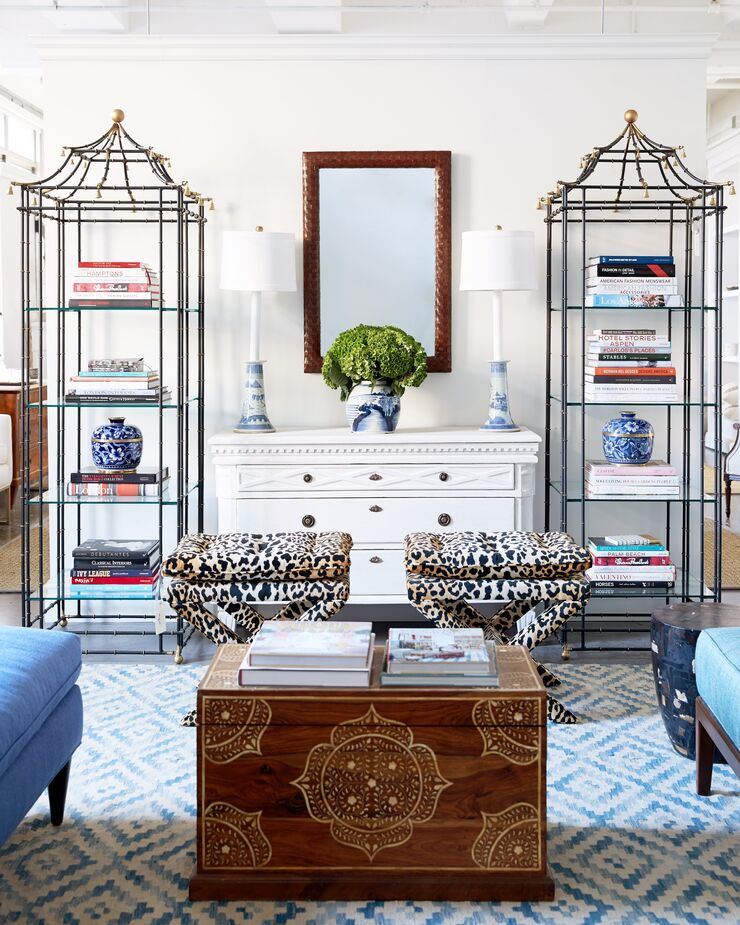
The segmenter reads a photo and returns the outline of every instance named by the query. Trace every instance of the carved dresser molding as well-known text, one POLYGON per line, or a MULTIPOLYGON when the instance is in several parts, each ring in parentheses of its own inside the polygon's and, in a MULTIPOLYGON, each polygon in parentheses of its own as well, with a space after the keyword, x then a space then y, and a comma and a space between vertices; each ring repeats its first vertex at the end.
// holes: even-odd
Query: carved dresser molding
POLYGON ((384 647, 376 647, 371 683, 368 688, 239 688, 236 674, 246 646, 221 645, 199 689, 197 735, 198 775, 196 869, 190 883, 190 899, 309 900, 551 900, 554 890, 547 864, 546 755, 546 693, 529 654, 520 645, 498 648, 500 687, 488 689, 379 687, 384 647))
POLYGON ((351 603, 397 603, 407 601, 403 560, 403 539, 408 532, 532 530, 536 462, 541 438, 524 428, 518 433, 494 434, 476 429, 455 427, 436 430, 404 430, 382 435, 357 435, 345 428, 289 430, 260 435, 216 434, 209 442, 216 473, 219 532, 272 532, 301 530, 347 530, 354 538, 350 577, 351 603))

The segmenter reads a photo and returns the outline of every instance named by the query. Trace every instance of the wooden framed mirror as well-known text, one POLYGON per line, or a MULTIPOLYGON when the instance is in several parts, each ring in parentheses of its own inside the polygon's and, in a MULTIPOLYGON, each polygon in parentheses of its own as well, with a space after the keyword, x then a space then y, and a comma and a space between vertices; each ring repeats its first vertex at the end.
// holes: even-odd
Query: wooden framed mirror
POLYGON ((415 337, 426 348, 430 372, 451 372, 451 151, 337 152, 306 152, 303 156, 304 253, 304 372, 320 372, 324 353, 339 333, 359 324, 395 325, 415 337))

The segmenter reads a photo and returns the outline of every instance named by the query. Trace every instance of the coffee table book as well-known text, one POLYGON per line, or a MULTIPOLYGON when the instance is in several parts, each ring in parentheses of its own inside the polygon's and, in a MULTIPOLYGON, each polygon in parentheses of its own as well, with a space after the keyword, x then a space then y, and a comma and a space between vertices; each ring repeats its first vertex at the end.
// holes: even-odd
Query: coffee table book
POLYGON ((553 898, 554 886, 546 863, 546 693, 528 652, 520 646, 499 647, 500 686, 496 689, 380 688, 378 681, 385 652, 376 646, 369 688, 240 688, 236 677, 247 647, 229 644, 220 646, 197 692, 197 824, 196 869, 188 887, 191 900, 374 900, 521 901, 553 898))
POLYGON ((278 666, 262 667, 253 664, 251 653, 246 652, 238 673, 238 681, 241 686, 276 687, 367 687, 370 682, 370 674, 372 663, 372 644, 375 637, 372 633, 368 640, 368 645, 364 665, 356 668, 328 667, 324 664, 299 667, 278 666))
POLYGON ((388 635, 387 671, 391 674, 489 674, 489 656, 481 628, 452 629, 434 628, 407 629, 389 628, 388 635))
POLYGON ((291 620, 273 620, 263 624, 251 644, 245 658, 247 667, 312 668, 324 667, 338 669, 366 668, 371 647, 372 624, 368 622, 331 621, 327 622, 298 622, 291 620))

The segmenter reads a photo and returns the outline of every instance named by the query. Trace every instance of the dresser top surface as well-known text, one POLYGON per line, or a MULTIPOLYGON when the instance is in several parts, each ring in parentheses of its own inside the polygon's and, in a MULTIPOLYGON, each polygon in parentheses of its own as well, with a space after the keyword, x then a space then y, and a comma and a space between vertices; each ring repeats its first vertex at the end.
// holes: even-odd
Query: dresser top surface
POLYGON ((529 445, 535 448, 541 441, 541 437, 524 426, 518 432, 495 432, 482 430, 473 426, 452 426, 436 428, 402 428, 390 434, 364 434, 352 433, 347 426, 332 428, 283 428, 273 433, 263 434, 239 434, 231 432, 218 433, 208 440, 210 447, 226 446, 245 447, 260 445, 285 446, 298 444, 307 447, 324 444, 377 447, 381 448, 406 444, 412 445, 425 444, 455 444, 459 443, 507 447, 519 445, 529 445))

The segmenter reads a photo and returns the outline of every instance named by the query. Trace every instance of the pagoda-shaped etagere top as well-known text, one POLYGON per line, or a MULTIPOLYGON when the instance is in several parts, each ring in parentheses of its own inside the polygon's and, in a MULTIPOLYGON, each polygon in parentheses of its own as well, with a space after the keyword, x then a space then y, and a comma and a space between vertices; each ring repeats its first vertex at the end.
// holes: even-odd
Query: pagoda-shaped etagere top
POLYGON ((212 198, 191 189, 187 181, 176 182, 170 174, 170 158, 136 142, 122 125, 125 115, 122 109, 113 109, 111 116, 112 124, 102 136, 87 144, 63 147, 61 153, 64 160, 55 172, 42 179, 27 181, 13 181, 8 189, 10 196, 16 186, 27 192, 21 208, 53 212, 61 207, 92 209, 126 205, 133 211, 159 210, 162 206, 162 194, 171 192, 191 218, 198 219, 198 212, 207 205, 212 210, 215 206, 212 198))
POLYGON ((734 181, 715 183, 697 177, 684 164, 686 153, 683 145, 671 146, 658 143, 645 134, 637 125, 638 113, 633 108, 624 112, 625 127, 611 143, 601 147, 595 147, 581 158, 580 173, 574 181, 557 181, 556 189, 539 198, 537 208, 549 207, 547 220, 552 220, 562 211, 564 196, 575 190, 583 190, 586 208, 607 209, 618 212, 623 208, 636 208, 648 209, 655 205, 675 205, 709 214, 722 206, 717 195, 725 187, 729 187, 729 195, 735 195, 734 181), (596 176, 597 168, 612 170, 611 181, 603 182, 596 176), (663 197, 660 202, 648 203, 643 202, 651 199, 651 192, 663 197), (585 197, 585 191, 593 192, 593 196, 585 197))

